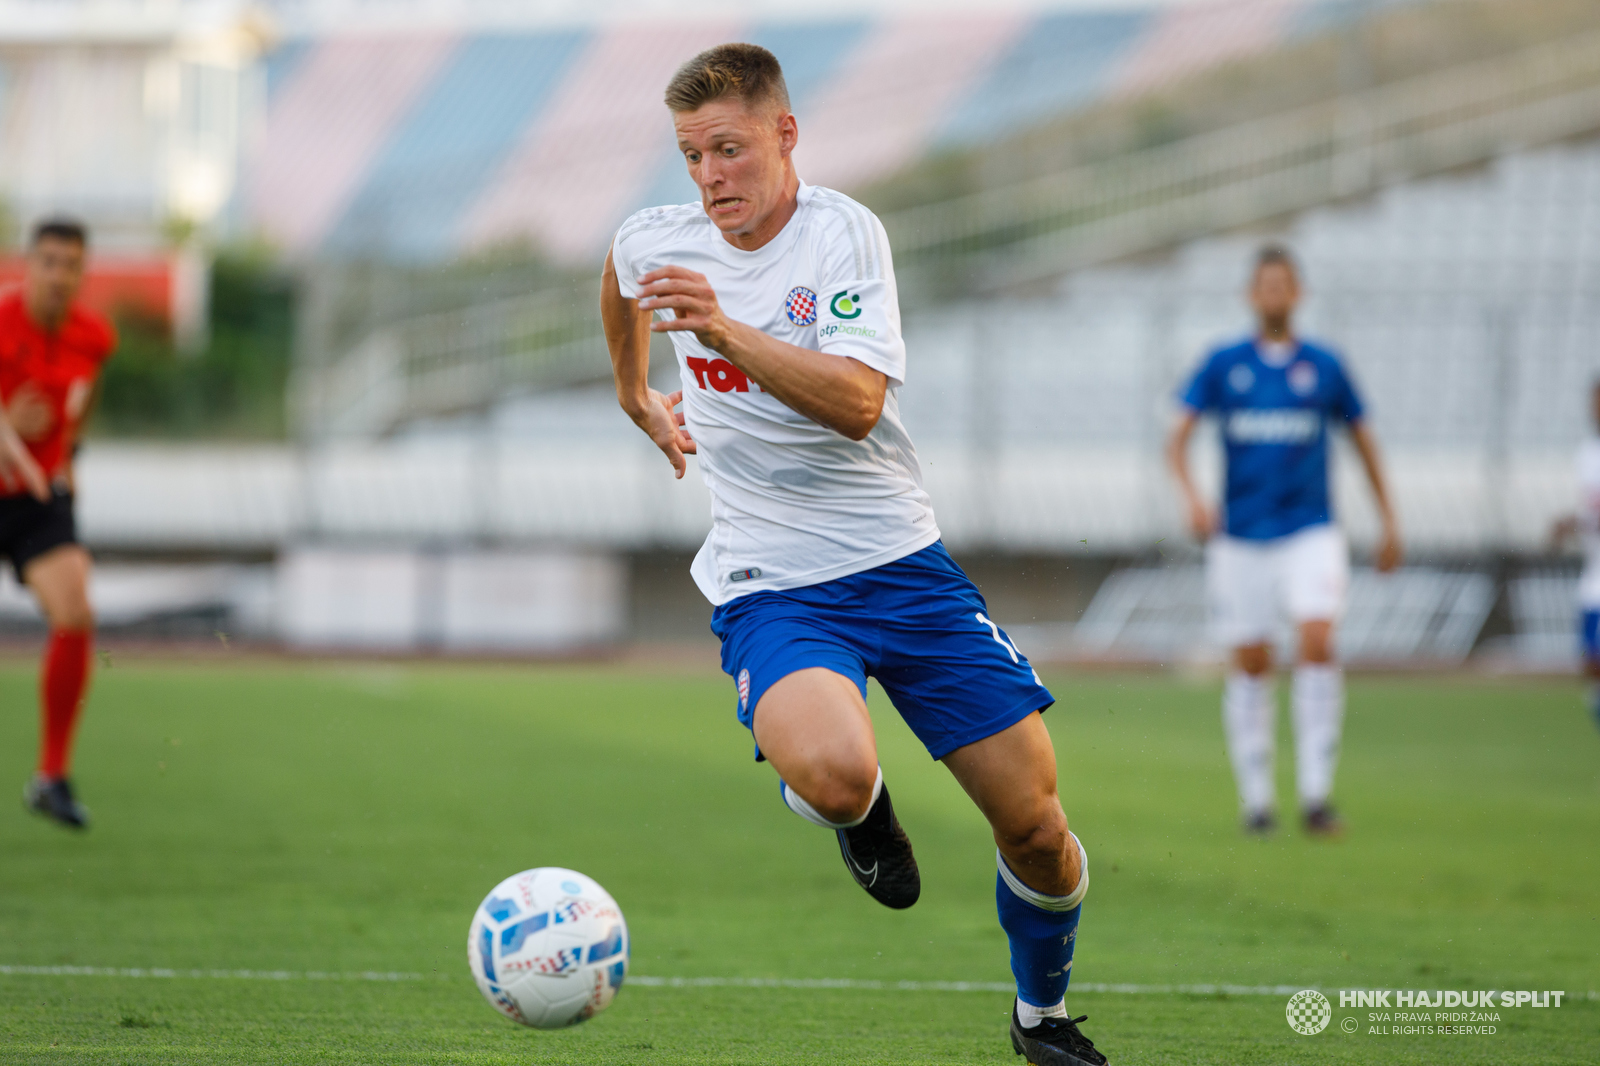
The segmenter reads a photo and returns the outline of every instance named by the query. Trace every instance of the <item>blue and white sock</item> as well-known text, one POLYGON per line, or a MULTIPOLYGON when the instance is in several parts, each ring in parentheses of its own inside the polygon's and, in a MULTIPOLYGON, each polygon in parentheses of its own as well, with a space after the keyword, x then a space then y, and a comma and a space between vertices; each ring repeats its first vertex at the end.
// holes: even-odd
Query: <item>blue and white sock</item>
POLYGON ((861 816, 848 822, 835 823, 826 819, 810 804, 783 781, 779 779, 780 795, 785 803, 793 812, 816 825, 833 830, 852 828, 861 824, 876 803, 883 789, 883 773, 879 766, 870 802, 861 816))
POLYGON ((1025 1028, 1036 1026, 1043 1017, 1068 1017, 1063 998, 1070 979, 1080 909, 1089 885, 1086 852, 1074 834, 1069 834, 1080 855, 1080 879, 1071 893, 1063 897, 1043 894, 1022 883, 997 852, 998 869, 996 895, 1000 923, 1009 938, 1012 970, 1018 987, 1016 1008, 1019 1022, 1025 1028))

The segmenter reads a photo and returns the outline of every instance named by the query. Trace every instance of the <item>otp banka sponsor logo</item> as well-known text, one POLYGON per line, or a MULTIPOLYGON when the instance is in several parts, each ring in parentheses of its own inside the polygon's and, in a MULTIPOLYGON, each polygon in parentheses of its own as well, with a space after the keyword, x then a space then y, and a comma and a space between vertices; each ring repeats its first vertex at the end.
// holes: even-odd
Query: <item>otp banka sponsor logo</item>
POLYGON ((1316 410, 1304 408, 1277 408, 1273 409, 1244 409, 1234 411, 1227 416, 1226 434, 1229 441, 1245 444, 1305 444, 1314 441, 1320 429, 1320 415, 1316 410))
POLYGON ((872 338, 876 336, 876 329, 853 324, 849 321, 860 317, 863 311, 863 307, 860 295, 844 290, 832 296, 829 305, 829 312, 835 319, 844 320, 831 322, 818 328, 818 339, 826 339, 840 334, 872 338))
POLYGON ((741 371, 726 360, 718 358, 709 359, 697 357, 687 357, 686 361, 700 389, 710 389, 721 393, 736 392, 763 391, 754 383, 741 371))

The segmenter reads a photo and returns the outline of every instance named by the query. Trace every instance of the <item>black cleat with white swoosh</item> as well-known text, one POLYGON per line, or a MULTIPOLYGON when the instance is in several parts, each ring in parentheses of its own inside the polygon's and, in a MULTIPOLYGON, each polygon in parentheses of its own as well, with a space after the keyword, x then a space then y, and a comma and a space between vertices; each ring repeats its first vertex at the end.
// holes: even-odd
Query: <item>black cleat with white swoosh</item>
POLYGON ((1074 1018, 1045 1018, 1032 1028, 1022 1028, 1014 1005, 1010 1033, 1016 1055, 1024 1056, 1029 1066, 1107 1066, 1108 1060, 1077 1027, 1079 1023, 1087 1020, 1087 1015, 1074 1018))
POLYGON ((842 856, 854 879, 877 901, 893 909, 909 909, 920 897, 920 875, 910 842, 894 813, 888 790, 885 785, 862 823, 852 828, 836 830, 842 856))

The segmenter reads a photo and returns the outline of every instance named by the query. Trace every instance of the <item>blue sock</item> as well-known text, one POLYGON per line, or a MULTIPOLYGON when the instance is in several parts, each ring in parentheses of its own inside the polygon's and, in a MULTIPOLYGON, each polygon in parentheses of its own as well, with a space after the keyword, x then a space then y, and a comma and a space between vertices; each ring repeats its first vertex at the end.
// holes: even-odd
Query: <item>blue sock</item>
MULTIPOLYGON (((996 896, 1000 924, 1008 936, 1012 968, 1017 984, 1019 1001, 1044 1010, 1061 1004, 1069 982, 1082 901, 1088 885, 1086 855, 1078 885, 1069 896, 1049 896, 1035 891, 1022 883, 1006 865, 1003 858, 997 856, 998 865, 996 896)), ((1073 835, 1073 844, 1082 849, 1073 835)))

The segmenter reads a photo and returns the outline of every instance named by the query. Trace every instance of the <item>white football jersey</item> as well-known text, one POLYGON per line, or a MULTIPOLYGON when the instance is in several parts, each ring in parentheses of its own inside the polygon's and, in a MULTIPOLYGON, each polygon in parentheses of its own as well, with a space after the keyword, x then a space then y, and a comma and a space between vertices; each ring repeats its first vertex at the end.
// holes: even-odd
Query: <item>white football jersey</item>
POLYGON ((1584 555, 1584 566, 1579 583, 1579 604, 1586 609, 1600 609, 1600 436, 1591 436, 1579 447, 1577 470, 1582 497, 1578 515, 1578 520, 1584 555))
POLYGON ((870 211, 836 191, 801 184, 796 213, 773 240, 754 252, 730 244, 697 203, 640 210, 626 221, 613 241, 613 262, 622 295, 637 299, 640 277, 663 266, 678 266, 706 275, 726 316, 790 344, 856 359, 891 379, 880 419, 869 435, 858 443, 793 411, 685 330, 671 332, 682 380, 686 429, 697 444, 698 465, 712 496, 713 527, 691 568, 696 584, 714 605, 759 590, 781 590, 817 584, 892 562, 932 544, 940 537, 913 446, 899 418, 897 392, 906 374, 895 278, 883 226, 870 211))

